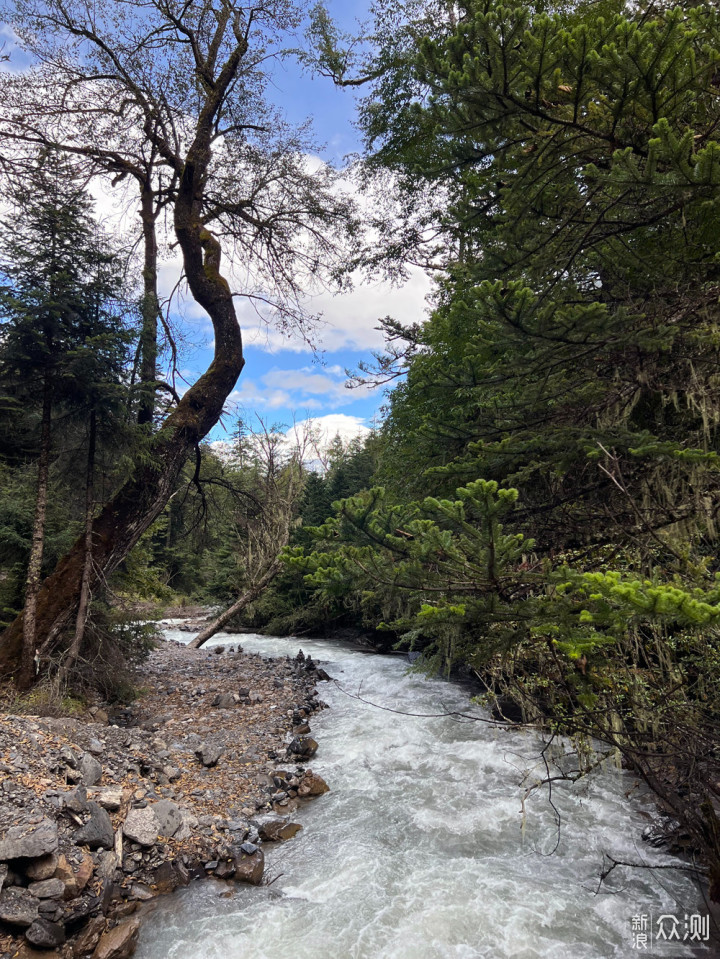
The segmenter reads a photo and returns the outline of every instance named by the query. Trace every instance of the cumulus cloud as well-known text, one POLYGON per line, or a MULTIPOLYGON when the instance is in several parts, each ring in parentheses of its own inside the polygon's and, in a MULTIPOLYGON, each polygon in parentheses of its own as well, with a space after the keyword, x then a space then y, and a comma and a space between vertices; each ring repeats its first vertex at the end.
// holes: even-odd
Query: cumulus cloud
MULTIPOLYGON (((301 304, 309 315, 320 315, 319 325, 305 337, 295 328, 284 333, 273 321, 273 310, 264 307, 261 300, 237 296, 235 303, 245 342, 271 354, 288 350, 300 354, 312 352, 313 348, 328 352, 346 349, 364 351, 383 348, 383 336, 377 329, 379 319, 389 315, 406 324, 422 321, 427 309, 427 298, 433 287, 432 280, 421 268, 409 268, 407 282, 400 287, 384 281, 369 281, 358 272, 353 276, 354 288, 337 293, 327 289, 305 297, 301 304)), ((190 339, 207 345, 212 339, 212 327, 206 312, 178 284, 182 271, 182 258, 169 223, 160 220, 161 252, 158 277, 160 294, 164 299, 173 294, 175 311, 181 313, 190 339)), ((134 184, 122 183, 119 188, 111 188, 107 181, 99 179, 91 184, 98 214, 108 229, 133 230, 137 221, 137 200, 134 184)), ((247 264, 234 263, 228 251, 223 268, 233 289, 240 291, 248 288, 247 264)), ((342 189, 351 193, 355 188, 350 180, 342 180, 342 189)), ((308 157, 309 166, 321 166, 323 161, 315 157, 308 157)), ((357 196, 358 202, 363 206, 363 196, 357 196)))
POLYGON ((336 365, 324 368, 306 366, 290 369, 274 367, 262 375, 258 381, 241 379, 238 387, 228 399, 228 408, 232 410, 242 407, 251 406, 270 411, 278 409, 305 409, 310 410, 335 409, 364 399, 374 391, 372 386, 361 386, 351 390, 346 387, 346 378, 344 369, 336 365))
POLYGON ((347 443, 356 438, 361 438, 366 436, 372 431, 360 417, 339 413, 310 418, 296 422, 287 433, 289 439, 303 436, 305 431, 311 431, 318 439, 318 444, 322 450, 325 450, 336 436, 340 436, 343 442, 347 443))
POLYGON ((432 288, 432 282, 426 273, 418 268, 412 268, 406 283, 399 287, 387 282, 370 282, 356 276, 356 285, 352 290, 336 294, 328 292, 309 298, 307 303, 311 312, 321 314, 320 325, 306 340, 296 333, 288 337, 262 321, 254 314, 247 313, 244 328, 245 341, 270 353, 288 350, 300 353, 309 352, 314 345, 327 352, 345 349, 360 350, 380 349, 383 345, 383 335, 377 328, 379 319, 389 315, 406 325, 422 321, 427 311, 427 298, 432 288))

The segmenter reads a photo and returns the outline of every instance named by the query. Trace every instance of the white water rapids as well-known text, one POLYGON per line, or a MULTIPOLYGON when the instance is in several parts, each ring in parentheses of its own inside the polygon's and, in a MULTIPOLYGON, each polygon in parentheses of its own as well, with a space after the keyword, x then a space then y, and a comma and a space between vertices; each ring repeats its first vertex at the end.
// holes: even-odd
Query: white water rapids
MULTIPOLYGON (((620 860, 661 865, 678 861, 639 840, 653 805, 634 785, 635 778, 610 766, 578 784, 556 783, 552 795, 562 819, 558 849, 555 818, 545 790, 529 798, 523 834, 521 810, 523 772, 539 765, 536 734, 448 718, 418 718, 401 713, 442 713, 444 709, 469 711, 468 692, 459 686, 409 673, 400 657, 369 655, 333 642, 219 634, 215 642, 241 642, 244 650, 275 657, 309 652, 340 685, 319 683, 320 696, 331 708, 312 716, 313 735, 321 745, 310 766, 330 783, 330 793, 303 804, 291 818, 303 824, 303 830, 287 844, 265 847, 267 876, 281 875, 271 886, 237 886, 229 899, 225 883, 202 881, 160 901, 143 926, 137 959, 502 959, 600 959, 641 955, 658 957, 711 956, 708 948, 681 943, 638 949, 633 939, 633 917, 645 916, 649 934, 663 913, 678 916, 707 912, 691 879, 676 870, 616 869, 604 884, 599 883, 605 852, 620 860), (359 701, 350 693, 400 712, 385 711, 359 701)), ((168 629, 167 637, 188 642, 191 635, 168 629)))

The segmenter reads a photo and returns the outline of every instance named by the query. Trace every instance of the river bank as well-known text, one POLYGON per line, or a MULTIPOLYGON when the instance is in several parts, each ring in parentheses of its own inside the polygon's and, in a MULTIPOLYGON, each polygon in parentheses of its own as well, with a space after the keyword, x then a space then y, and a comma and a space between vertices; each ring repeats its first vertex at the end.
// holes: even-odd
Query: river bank
POLYGON ((195 651, 172 641, 159 643, 139 672, 141 696, 124 708, 96 706, 86 716, 54 718, 3 713, 0 724, 0 956, 83 957, 118 959, 132 954, 139 931, 138 905, 201 876, 258 884, 265 881, 263 844, 288 839, 302 827, 290 821, 298 803, 328 788, 308 766, 317 745, 310 735, 309 719, 323 706, 314 687, 324 674, 307 658, 267 660, 257 654, 238 652, 236 643, 195 651))

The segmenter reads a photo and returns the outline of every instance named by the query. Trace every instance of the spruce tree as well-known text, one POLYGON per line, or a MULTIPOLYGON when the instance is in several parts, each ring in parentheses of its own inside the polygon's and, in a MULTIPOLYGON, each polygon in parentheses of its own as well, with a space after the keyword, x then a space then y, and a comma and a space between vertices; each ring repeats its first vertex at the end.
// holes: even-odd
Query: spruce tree
MULTIPOLYGON (((0 322, 3 328, 0 349, 0 376, 6 413, 20 406, 36 420, 37 482, 32 534, 27 567, 23 629, 23 677, 26 682, 34 670, 33 661, 37 656, 35 608, 42 575, 48 493, 57 419, 61 413, 66 429, 69 418, 88 423, 85 516, 92 516, 94 463, 98 437, 98 420, 117 415, 121 397, 128 336, 119 315, 120 274, 116 258, 107 252, 92 213, 92 204, 69 164, 48 152, 40 155, 30 177, 22 181, 12 197, 13 209, 3 224, 6 243, 2 256, 3 285, 0 289, 0 322)), ((88 613, 86 594, 82 622, 88 613)))

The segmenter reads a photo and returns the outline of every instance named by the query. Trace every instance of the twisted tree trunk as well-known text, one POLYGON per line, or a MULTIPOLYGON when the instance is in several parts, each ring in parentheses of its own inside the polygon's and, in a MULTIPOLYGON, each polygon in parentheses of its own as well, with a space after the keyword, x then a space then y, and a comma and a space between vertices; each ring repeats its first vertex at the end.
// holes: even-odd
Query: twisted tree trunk
MULTIPOLYGON (((174 227, 183 256, 186 279, 194 299, 210 314, 215 336, 214 358, 209 368, 185 394, 155 437, 149 461, 143 461, 111 501, 106 504, 92 525, 92 554, 91 589, 117 567, 164 508, 188 454, 215 425, 244 365, 241 335, 229 286, 220 273, 220 244, 201 222, 200 213, 205 176, 210 158, 212 112, 200 117, 196 136, 182 167, 174 213, 174 227)), ((84 532, 40 587, 35 600, 35 637, 45 657, 56 647, 60 633, 76 611, 81 592, 86 556, 86 536, 84 532)), ((14 674, 22 686, 27 686, 34 678, 20 671, 23 641, 23 616, 19 615, 0 637, 0 674, 14 674)))

